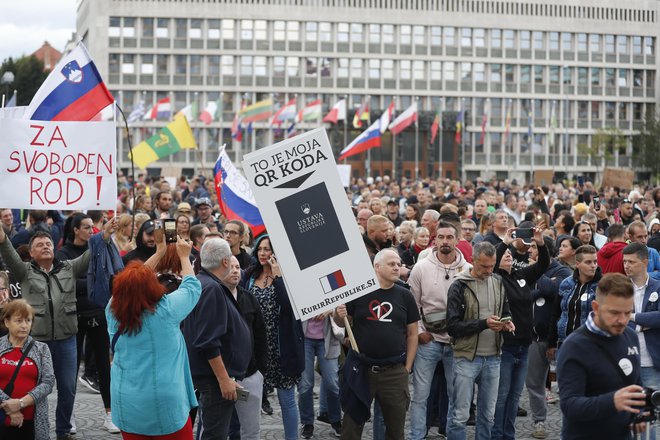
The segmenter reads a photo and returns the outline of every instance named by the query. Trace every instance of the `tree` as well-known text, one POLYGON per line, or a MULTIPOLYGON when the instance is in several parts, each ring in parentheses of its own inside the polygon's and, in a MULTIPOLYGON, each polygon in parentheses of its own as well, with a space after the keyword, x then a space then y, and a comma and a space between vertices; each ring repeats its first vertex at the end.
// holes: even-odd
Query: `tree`
POLYGON ((5 59, 0 67, 0 78, 7 71, 13 72, 15 76, 14 82, 7 86, 3 86, 0 90, 0 94, 7 94, 8 100, 16 89, 17 91, 17 105, 21 106, 29 104, 36 92, 48 76, 48 72, 44 72, 44 64, 34 56, 29 56, 24 56, 16 60, 10 58, 5 59))
POLYGON ((607 165, 610 164, 615 155, 615 151, 619 151, 625 154, 626 144, 626 137, 622 131, 615 127, 605 127, 597 130, 592 138, 591 146, 584 144, 577 145, 580 152, 590 157, 592 164, 598 168, 598 173, 602 173, 607 165))
POLYGON ((660 180, 660 113, 656 113, 648 115, 639 134, 633 137, 633 160, 635 166, 650 171, 652 180, 654 177, 657 185, 660 180))

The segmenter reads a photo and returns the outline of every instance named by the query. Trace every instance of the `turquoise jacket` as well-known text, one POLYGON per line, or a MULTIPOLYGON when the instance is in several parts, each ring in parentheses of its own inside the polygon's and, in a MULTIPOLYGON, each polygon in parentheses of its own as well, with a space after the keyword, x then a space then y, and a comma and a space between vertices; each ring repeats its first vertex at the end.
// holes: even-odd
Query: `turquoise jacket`
MULTIPOLYGON (((154 313, 145 313, 140 332, 136 334, 121 334, 116 341, 113 363, 111 369, 111 401, 112 419, 115 425, 125 432, 151 436, 171 434, 181 429, 188 420, 190 409, 197 406, 185 342, 180 329, 180 324, 196 305, 201 295, 201 283, 193 276, 185 276, 178 290, 161 298, 154 313)), ((110 309, 112 299, 106 308, 109 336, 111 341, 120 326, 110 309)))

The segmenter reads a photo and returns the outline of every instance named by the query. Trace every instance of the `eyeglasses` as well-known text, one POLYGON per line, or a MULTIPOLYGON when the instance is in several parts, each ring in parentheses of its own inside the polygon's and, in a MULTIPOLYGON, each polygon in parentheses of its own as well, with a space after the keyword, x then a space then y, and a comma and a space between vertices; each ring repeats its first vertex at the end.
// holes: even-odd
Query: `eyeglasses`
POLYGON ((226 235, 239 235, 241 234, 237 231, 229 230, 225 230, 224 233, 226 235))

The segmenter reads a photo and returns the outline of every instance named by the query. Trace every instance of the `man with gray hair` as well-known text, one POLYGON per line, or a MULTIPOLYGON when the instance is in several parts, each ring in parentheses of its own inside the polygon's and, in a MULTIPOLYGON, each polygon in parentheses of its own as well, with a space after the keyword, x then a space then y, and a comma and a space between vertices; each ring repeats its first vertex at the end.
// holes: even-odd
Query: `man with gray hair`
POLYGON ((493 423, 499 383, 500 359, 502 340, 501 331, 515 331, 501 277, 493 273, 496 262, 496 249, 491 243, 483 242, 473 246, 473 266, 470 271, 465 271, 458 274, 448 291, 447 316, 448 333, 453 339, 454 367, 452 402, 452 413, 448 416, 447 431, 447 438, 459 440, 466 439, 466 426, 473 395, 474 383, 478 384, 476 432, 475 439, 480 440, 490 439, 493 423))
POLYGON ((440 214, 438 211, 431 209, 426 209, 421 219, 421 225, 429 230, 429 234, 431 238, 427 247, 428 248, 434 247, 435 243, 435 238, 438 224, 440 220, 440 214))
POLYGON ((191 371, 194 383, 200 394, 199 405, 199 421, 197 438, 201 440, 227 440, 233 407, 237 398, 237 392, 241 387, 234 381, 244 379, 252 355, 253 347, 250 329, 239 311, 237 300, 228 288, 220 281, 230 273, 232 253, 228 243, 220 238, 213 238, 204 242, 200 250, 201 270, 197 277, 202 285, 202 294, 198 303, 188 317, 184 320, 182 328, 188 351, 191 371))

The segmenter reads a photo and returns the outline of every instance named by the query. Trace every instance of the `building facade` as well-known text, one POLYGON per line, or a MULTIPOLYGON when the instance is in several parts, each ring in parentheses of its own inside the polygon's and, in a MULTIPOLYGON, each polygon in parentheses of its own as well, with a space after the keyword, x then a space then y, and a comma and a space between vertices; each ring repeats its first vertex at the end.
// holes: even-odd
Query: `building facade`
MULTIPOLYGON (((657 42, 660 35, 659 0, 518 0, 112 0, 106 1, 80 0, 76 30, 89 49, 109 87, 126 113, 142 100, 146 107, 169 95, 176 111, 195 101, 201 109, 209 102, 221 101, 219 117, 209 125, 192 122, 201 149, 183 151, 154 164, 154 168, 177 167, 187 170, 211 169, 222 143, 240 160, 241 154, 287 137, 286 132, 261 121, 240 144, 231 138, 230 126, 241 105, 271 98, 280 106, 297 97, 298 107, 321 98, 324 112, 344 96, 348 103, 348 129, 327 125, 332 145, 339 150, 360 133, 351 124, 353 110, 368 99, 373 121, 394 98, 399 113, 417 99, 420 115, 417 127, 411 127, 394 140, 388 132, 383 135, 381 148, 349 160, 355 174, 393 174, 393 159, 403 165, 397 171, 408 176, 438 173, 438 156, 442 156, 441 175, 452 177, 496 176, 502 178, 529 179, 532 170, 553 169, 560 174, 596 174, 604 165, 631 168, 632 135, 641 128, 646 115, 655 113, 659 98, 657 42), (588 154, 606 128, 624 140, 605 155, 588 154), (441 135, 430 145, 430 126, 437 111, 442 115, 441 135), (459 143, 456 135, 456 116, 462 114, 464 129, 459 143), (415 169, 415 148, 420 161, 415 169)), ((168 121, 134 123, 131 130, 134 144, 168 121)), ((129 166, 127 138, 120 138, 120 167, 129 166)), ((298 130, 319 127, 320 120, 301 123, 298 130)))

